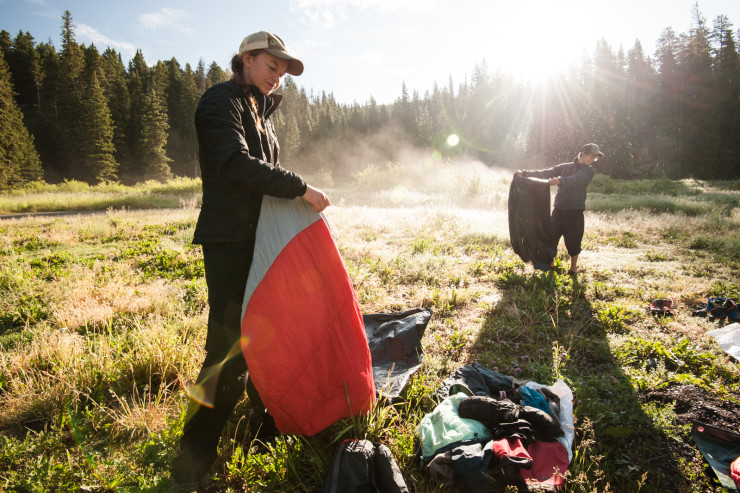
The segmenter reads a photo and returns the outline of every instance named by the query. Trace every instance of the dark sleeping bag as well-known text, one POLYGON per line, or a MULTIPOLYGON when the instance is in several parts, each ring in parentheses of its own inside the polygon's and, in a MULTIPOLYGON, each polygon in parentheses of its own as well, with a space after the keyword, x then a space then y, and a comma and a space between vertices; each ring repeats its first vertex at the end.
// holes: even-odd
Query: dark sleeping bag
POLYGON ((532 262, 535 268, 542 270, 548 269, 557 252, 553 239, 550 218, 550 187, 547 180, 525 177, 515 174, 510 187, 508 202, 508 214, 510 241, 514 252, 525 262, 532 262))

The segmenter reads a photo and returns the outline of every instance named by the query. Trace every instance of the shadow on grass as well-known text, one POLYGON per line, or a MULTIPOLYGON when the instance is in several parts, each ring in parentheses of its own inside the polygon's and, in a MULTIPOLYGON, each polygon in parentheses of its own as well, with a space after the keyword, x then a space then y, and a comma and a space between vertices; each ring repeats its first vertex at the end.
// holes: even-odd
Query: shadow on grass
POLYGON ((479 337, 473 344, 470 354, 482 364, 506 374, 548 385, 561 378, 570 386, 574 394, 574 414, 576 433, 573 458, 567 483, 569 491, 680 491, 690 489, 689 480, 682 475, 679 465, 680 458, 672 452, 669 439, 643 410, 638 396, 611 350, 605 328, 595 315, 586 295, 587 282, 583 276, 573 279, 566 275, 553 272, 518 273, 513 271, 503 271, 495 281, 503 293, 501 301, 486 316, 479 337))

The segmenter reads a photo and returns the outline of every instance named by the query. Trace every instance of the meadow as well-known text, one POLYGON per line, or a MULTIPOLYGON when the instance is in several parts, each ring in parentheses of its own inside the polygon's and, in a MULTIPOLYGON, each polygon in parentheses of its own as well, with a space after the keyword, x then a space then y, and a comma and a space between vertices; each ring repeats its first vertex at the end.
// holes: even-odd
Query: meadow
MULTIPOLYGON (((722 492, 689 435, 692 419, 738 430, 740 410, 740 367, 705 333, 719 323, 690 313, 712 296, 740 297, 740 187, 737 182, 646 180, 626 182, 598 175, 590 187, 581 272, 575 279, 565 274, 568 260, 561 247, 554 272, 541 273, 521 261, 509 246, 506 204, 511 172, 427 162, 415 168, 396 164, 371 166, 340 184, 325 173, 312 178, 328 192, 334 204, 325 212, 349 272, 363 313, 394 312, 422 306, 434 311, 423 340, 425 361, 396 404, 377 407, 366 416, 342 420, 314 437, 283 435, 264 444, 250 436, 245 420, 250 402, 242 400, 223 434, 219 458, 202 491, 321 491, 328 464, 344 438, 365 438, 389 445, 412 492, 448 491, 433 483, 419 463, 415 442, 417 425, 435 406, 434 393, 444 379, 462 364, 474 363, 548 385, 562 378, 574 392, 576 438, 565 491, 722 492), (676 316, 656 319, 648 312, 651 299, 671 298, 676 316)), ((167 492, 169 460, 181 432, 187 395, 202 362, 207 310, 201 250, 190 243, 198 211, 200 185, 197 180, 176 180, 167 184, 149 183, 134 187, 83 184, 39 185, 0 196, 0 214, 71 211, 69 215, 33 215, 0 219, 0 492, 167 492)))

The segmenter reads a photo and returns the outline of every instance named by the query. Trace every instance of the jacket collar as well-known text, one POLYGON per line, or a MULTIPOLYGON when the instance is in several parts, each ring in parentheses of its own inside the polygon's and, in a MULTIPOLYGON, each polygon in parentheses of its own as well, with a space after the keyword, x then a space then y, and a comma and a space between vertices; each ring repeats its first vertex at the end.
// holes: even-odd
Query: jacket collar
POLYGON ((267 96, 261 93, 257 87, 251 85, 246 88, 257 101, 261 114, 262 118, 267 119, 276 110, 283 98, 282 95, 273 93, 267 96))

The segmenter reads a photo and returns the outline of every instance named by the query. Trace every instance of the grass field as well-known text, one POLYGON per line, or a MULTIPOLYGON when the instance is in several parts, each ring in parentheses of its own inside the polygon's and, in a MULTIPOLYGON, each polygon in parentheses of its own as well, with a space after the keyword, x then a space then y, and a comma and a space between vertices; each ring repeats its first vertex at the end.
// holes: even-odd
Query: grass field
MULTIPOLYGON (((677 492, 722 491, 688 434, 694 418, 737 430, 740 425, 740 367, 705 333, 719 324, 690 314, 710 296, 740 296, 740 191, 730 182, 619 182, 598 175, 591 188, 580 274, 575 280, 564 274, 534 272, 509 247, 506 205, 510 175, 473 167, 461 173, 452 168, 434 169, 439 183, 415 183, 412 171, 390 165, 359 174, 344 188, 327 183, 334 204, 326 212, 364 313, 400 311, 423 305, 435 312, 424 336, 425 363, 396 406, 378 408, 365 418, 344 420, 313 438, 288 435, 261 445, 252 439, 243 422, 250 403, 242 401, 224 433, 219 458, 203 491, 320 491, 334 450, 344 438, 368 438, 389 445, 412 492, 442 491, 419 466, 414 444, 416 425, 435 405, 432 395, 444 378, 461 365, 474 362, 547 385, 561 377, 574 392, 576 436, 573 461, 566 477, 566 491, 677 492), (676 317, 653 318, 647 309, 654 298, 672 298, 676 317)), ((187 394, 203 358, 207 305, 200 249, 190 244, 198 209, 198 182, 186 180, 167 185, 88 187, 73 183, 32 189, 0 197, 1 212, 104 209, 100 214, 3 219, 0 227, 0 492, 115 492, 168 491, 168 461, 180 435, 187 394)), ((568 266, 562 247, 557 265, 568 266)))

